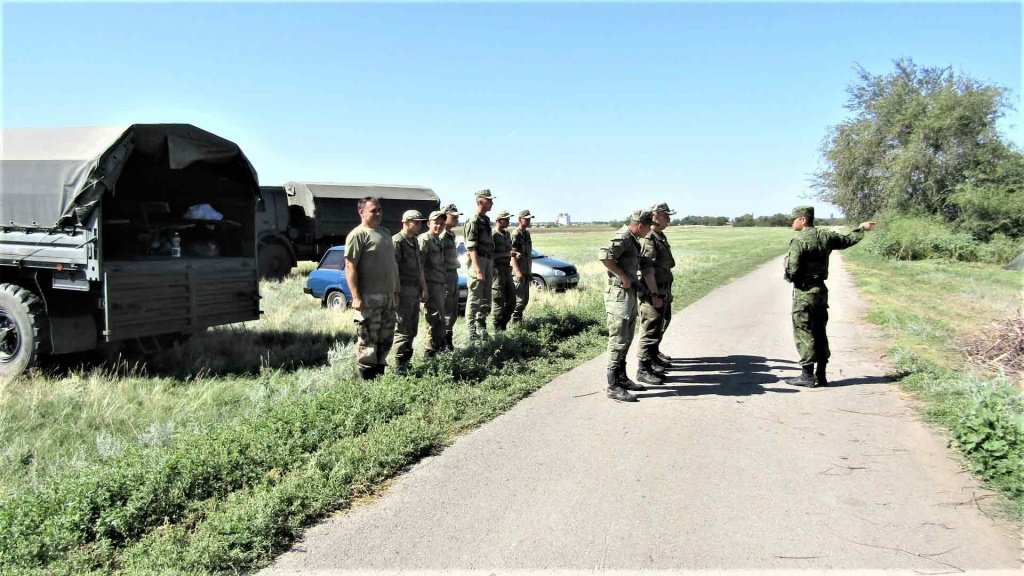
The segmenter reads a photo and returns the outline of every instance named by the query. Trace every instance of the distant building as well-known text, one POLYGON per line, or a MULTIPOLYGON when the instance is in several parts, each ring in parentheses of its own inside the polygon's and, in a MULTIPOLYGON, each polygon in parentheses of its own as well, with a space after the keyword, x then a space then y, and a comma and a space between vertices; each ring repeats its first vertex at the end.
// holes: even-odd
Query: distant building
POLYGON ((571 226, 571 221, 569 213, 559 213, 556 221, 556 225, 567 226, 571 226))

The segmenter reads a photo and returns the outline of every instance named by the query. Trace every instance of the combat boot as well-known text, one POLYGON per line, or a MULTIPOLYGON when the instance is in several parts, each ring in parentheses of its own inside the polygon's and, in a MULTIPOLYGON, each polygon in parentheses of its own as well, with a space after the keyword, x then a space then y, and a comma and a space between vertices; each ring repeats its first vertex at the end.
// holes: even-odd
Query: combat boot
POLYGON ((827 362, 819 362, 817 365, 815 374, 817 382, 817 385, 823 387, 828 386, 828 382, 826 376, 826 370, 827 362))
POLYGON ((618 369, 607 370, 607 380, 608 386, 605 394, 611 399, 624 402, 636 402, 637 398, 628 392, 619 384, 618 377, 618 369))
POLYGON ((626 390, 635 391, 644 391, 648 389, 641 384, 633 381, 629 379, 624 366, 620 366, 617 370, 617 384, 626 390))
POLYGON ((445 338, 445 350, 454 350, 453 332, 447 331, 445 338))
POLYGON ((673 361, 672 358, 664 354, 659 351, 656 356, 656 362, 662 366, 666 368, 671 367, 673 361))
POLYGON ((372 379, 375 375, 375 366, 368 366, 359 365, 357 368, 359 376, 362 380, 368 380, 372 379))
POLYGON ((650 361, 644 361, 640 363, 637 372, 637 380, 646 384, 659 385, 665 384, 663 376, 654 371, 650 361))
MULTIPOLYGON (((657 360, 653 358, 646 362, 651 372, 663 379, 664 379, 666 371, 665 367, 658 363, 657 360)), ((640 362, 643 364, 643 361, 640 362)))
POLYGON ((814 367, 813 363, 808 365, 803 365, 802 370, 800 375, 794 378, 787 379, 785 383, 792 385, 813 388, 818 386, 818 382, 814 375, 814 367))

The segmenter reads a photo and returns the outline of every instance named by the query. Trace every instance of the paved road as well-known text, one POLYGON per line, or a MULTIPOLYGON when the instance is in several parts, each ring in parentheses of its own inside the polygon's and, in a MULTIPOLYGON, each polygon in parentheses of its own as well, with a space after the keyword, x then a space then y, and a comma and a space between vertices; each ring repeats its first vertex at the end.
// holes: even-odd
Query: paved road
POLYGON ((677 315, 662 349, 679 359, 666 386, 641 394, 641 402, 623 405, 604 398, 604 356, 566 373, 506 413, 403 475, 381 499, 334 517, 309 530, 306 537, 265 574, 485 570, 895 569, 939 573, 963 569, 1015 570, 1021 567, 1021 540, 1013 525, 989 518, 982 510, 993 499, 970 478, 940 435, 917 417, 909 401, 887 380, 880 336, 863 322, 864 308, 839 258, 833 256, 830 333, 833 351, 832 388, 807 390, 785 385, 781 380, 798 372, 789 324, 789 286, 782 281, 779 259, 712 293, 677 315))

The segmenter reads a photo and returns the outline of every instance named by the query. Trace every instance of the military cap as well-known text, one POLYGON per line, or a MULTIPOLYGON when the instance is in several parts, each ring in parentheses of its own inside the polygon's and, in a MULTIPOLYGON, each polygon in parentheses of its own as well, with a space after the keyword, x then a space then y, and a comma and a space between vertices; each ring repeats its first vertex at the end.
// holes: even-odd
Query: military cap
POLYGON ((799 206, 794 209, 792 214, 793 218, 806 217, 812 219, 814 218, 814 210, 813 206, 799 206))
POLYGON ((530 211, 531 210, 524 210, 519 212, 518 217, 519 218, 531 219, 535 217, 534 216, 530 211))
POLYGON ((507 210, 501 210, 496 214, 495 219, 496 220, 509 219, 511 215, 509 211, 507 210))
POLYGON ((495 197, 491 193, 490 189, 483 189, 476 192, 475 195, 476 198, 483 198, 493 200, 495 197))
POLYGON ((436 210, 431 212, 429 216, 428 221, 433 221, 437 219, 446 217, 446 213, 440 210, 436 210))
POLYGON ((676 211, 670 209, 667 203, 664 202, 653 205, 650 210, 654 213, 663 212, 667 213, 670 215, 676 214, 676 211))
POLYGON ((636 210, 629 216, 628 223, 653 224, 653 215, 651 211, 643 209, 636 210))
POLYGON ((445 214, 456 215, 462 215, 462 213, 458 211, 455 204, 449 204, 442 207, 441 209, 445 214))
POLYGON ((421 213, 417 210, 408 210, 403 213, 402 218, 402 222, 409 221, 422 221, 426 220, 421 213))

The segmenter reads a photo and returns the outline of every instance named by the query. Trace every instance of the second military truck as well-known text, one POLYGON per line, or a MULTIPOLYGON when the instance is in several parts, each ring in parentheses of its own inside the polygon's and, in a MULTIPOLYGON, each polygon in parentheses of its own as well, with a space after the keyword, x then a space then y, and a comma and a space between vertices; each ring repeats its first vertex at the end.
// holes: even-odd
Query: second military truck
POLYGON ((286 276, 298 261, 319 261, 330 247, 344 244, 348 233, 360 223, 357 207, 359 199, 370 196, 380 198, 383 212, 383 225, 394 234, 401 229, 401 216, 406 210, 417 209, 425 216, 440 207, 439 197, 429 188, 413 186, 300 182, 293 181, 280 186, 265 186, 260 188, 262 198, 257 208, 257 228, 260 274, 267 278, 280 278, 286 276))

